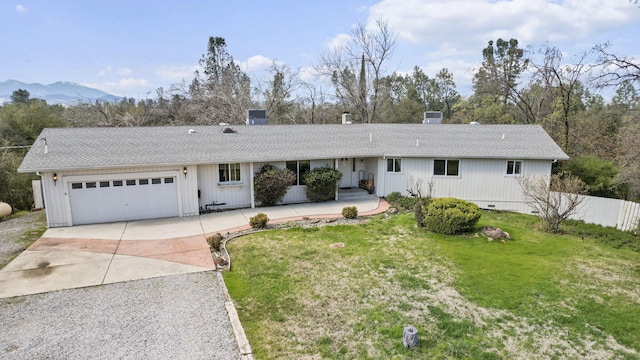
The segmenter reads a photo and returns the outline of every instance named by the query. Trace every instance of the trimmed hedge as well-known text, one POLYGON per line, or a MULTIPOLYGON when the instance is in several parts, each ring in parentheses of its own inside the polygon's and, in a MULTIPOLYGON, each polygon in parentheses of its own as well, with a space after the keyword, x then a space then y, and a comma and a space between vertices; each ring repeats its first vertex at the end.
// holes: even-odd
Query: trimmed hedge
POLYGON ((265 229, 269 220, 268 216, 264 213, 259 213, 252 217, 251 217, 249 222, 251 227, 254 228, 259 229, 265 229))
POLYGON ((466 233, 472 231, 479 220, 481 216, 480 209, 473 203, 458 199, 452 198, 438 198, 432 199, 428 206, 423 206, 423 212, 424 216, 423 223, 426 229, 436 233, 451 235, 466 233))
POLYGON ((344 207, 342 210, 342 214, 344 218, 351 219, 356 219, 358 215, 358 211, 356 206, 347 206, 349 207, 344 207))
POLYGON ((307 198, 314 202, 335 200, 336 190, 343 174, 338 170, 327 167, 321 167, 310 171, 304 175, 304 180, 307 187, 307 198))
POLYGON ((271 165, 267 164, 261 167, 254 179, 254 188, 255 200, 259 202, 261 206, 273 206, 282 200, 286 194, 287 191, 295 180, 296 175, 290 169, 278 169, 271 165))

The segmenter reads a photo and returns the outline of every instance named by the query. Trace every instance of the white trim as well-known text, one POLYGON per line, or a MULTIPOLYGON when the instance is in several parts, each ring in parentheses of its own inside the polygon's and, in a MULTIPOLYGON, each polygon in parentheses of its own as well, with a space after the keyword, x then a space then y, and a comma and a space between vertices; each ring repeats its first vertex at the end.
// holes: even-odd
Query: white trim
POLYGON ((249 169, 250 197, 250 205, 252 209, 255 208, 255 199, 254 178, 255 175, 254 170, 254 163, 250 161, 249 165, 249 169))
POLYGON ((506 167, 505 172, 505 177, 515 178, 524 176, 524 167, 525 161, 522 160, 508 159, 505 162, 506 167), (515 173, 511 174, 507 173, 508 165, 509 160, 514 162, 514 171, 515 169, 515 162, 520 162, 520 173, 515 173))
POLYGON ((98 181, 117 180, 123 180, 127 178, 133 178, 137 179, 142 178, 154 178, 175 177, 177 182, 176 187, 178 206, 178 216, 181 217, 183 216, 181 189, 183 186, 182 170, 177 170, 173 171, 145 172, 123 173, 97 174, 77 175, 70 175, 66 176, 62 175, 62 186, 64 186, 64 190, 65 204, 67 216, 67 222, 68 226, 73 226, 73 221, 70 197, 68 192, 69 188, 69 183, 74 182, 98 181))

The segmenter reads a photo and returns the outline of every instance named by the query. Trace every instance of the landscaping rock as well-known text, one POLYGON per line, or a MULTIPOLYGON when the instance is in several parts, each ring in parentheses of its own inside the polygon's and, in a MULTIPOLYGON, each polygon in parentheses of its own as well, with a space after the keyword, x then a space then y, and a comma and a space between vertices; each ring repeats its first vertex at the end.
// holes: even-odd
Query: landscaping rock
POLYGON ((505 232, 499 228, 498 227, 490 226, 483 226, 480 230, 483 235, 488 238, 489 241, 496 240, 504 239, 508 239, 510 240, 512 239, 509 233, 505 232))
POLYGON ((217 266, 222 267, 226 266, 228 263, 228 261, 222 256, 216 256, 214 260, 214 262, 217 266))

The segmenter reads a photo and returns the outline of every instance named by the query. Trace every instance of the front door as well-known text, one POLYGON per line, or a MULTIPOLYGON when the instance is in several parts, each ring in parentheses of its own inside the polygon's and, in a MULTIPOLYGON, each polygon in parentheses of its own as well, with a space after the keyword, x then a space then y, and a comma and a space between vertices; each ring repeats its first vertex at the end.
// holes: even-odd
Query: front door
POLYGON ((342 178, 339 185, 340 188, 350 188, 352 183, 352 164, 353 158, 343 158, 338 160, 338 169, 342 174, 342 178))

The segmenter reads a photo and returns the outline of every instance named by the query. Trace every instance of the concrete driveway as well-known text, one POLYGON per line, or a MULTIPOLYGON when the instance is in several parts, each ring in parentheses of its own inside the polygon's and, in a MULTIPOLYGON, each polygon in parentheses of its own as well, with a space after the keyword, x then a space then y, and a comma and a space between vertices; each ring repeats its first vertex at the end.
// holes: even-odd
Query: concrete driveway
POLYGON ((207 236, 217 232, 234 232, 249 228, 249 218, 260 212, 266 213, 272 223, 297 220, 304 218, 340 217, 343 206, 356 206, 361 215, 370 215, 386 211, 389 205, 375 196, 361 197, 333 202, 300 204, 212 213, 193 217, 171 218, 47 229, 41 238, 0 271, 0 298, 19 296, 52 291, 166 276, 215 270, 215 266, 206 240, 207 236))

